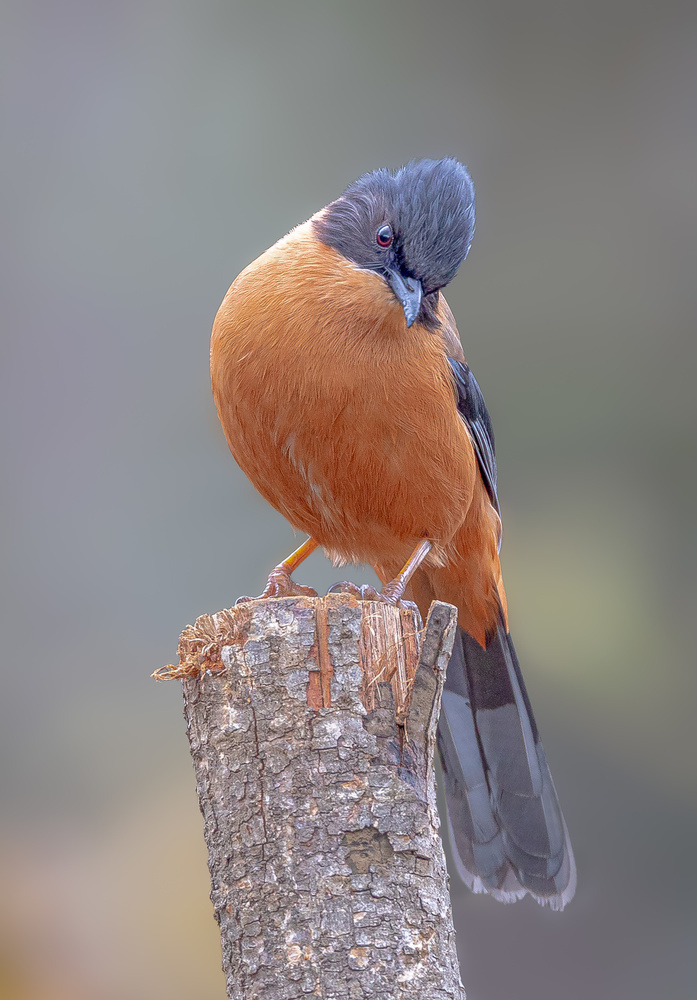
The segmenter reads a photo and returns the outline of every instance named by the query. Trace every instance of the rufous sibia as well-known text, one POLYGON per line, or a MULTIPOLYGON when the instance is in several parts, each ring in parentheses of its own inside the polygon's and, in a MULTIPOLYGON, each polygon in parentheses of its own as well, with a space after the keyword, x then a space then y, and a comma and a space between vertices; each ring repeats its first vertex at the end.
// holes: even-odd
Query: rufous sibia
POLYGON ((297 551, 272 571, 263 597, 316 593, 293 582, 290 573, 319 545, 334 561, 372 564, 383 585, 381 595, 364 587, 361 596, 388 601, 414 600, 424 616, 434 598, 458 606, 458 634, 448 669, 438 733, 451 841, 459 873, 469 887, 508 903, 529 893, 538 902, 560 910, 574 895, 576 876, 571 845, 508 629, 507 607, 499 559, 501 530, 493 431, 482 393, 466 362, 455 322, 443 293, 467 255, 475 228, 474 190, 467 170, 454 159, 415 161, 394 172, 379 170, 362 176, 337 199, 273 245, 241 272, 229 289, 215 319, 211 345, 212 387, 220 419, 234 458, 263 497, 309 538, 297 551))

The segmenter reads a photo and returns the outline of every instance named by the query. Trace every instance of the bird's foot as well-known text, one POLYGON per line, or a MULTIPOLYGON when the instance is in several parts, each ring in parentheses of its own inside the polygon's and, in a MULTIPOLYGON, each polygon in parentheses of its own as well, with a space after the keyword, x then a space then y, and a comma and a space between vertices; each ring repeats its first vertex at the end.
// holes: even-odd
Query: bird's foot
POLYGON ((416 604, 402 598, 404 587, 398 579, 388 582, 379 593, 373 586, 367 584, 359 586, 349 581, 340 582, 331 587, 328 593, 350 593, 359 600, 368 601, 375 601, 411 611, 418 611, 416 604))
POLYGON ((298 584, 293 581, 289 572, 281 566, 277 566, 270 572, 264 592, 257 598, 245 596, 239 597, 235 604, 240 604, 256 599, 280 598, 300 596, 309 597, 318 597, 318 592, 312 588, 298 584))

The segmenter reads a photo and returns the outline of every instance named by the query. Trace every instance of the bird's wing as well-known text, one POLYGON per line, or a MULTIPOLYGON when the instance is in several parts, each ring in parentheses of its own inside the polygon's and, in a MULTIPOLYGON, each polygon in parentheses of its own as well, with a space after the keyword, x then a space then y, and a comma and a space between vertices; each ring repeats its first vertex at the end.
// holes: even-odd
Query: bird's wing
POLYGON ((481 390, 466 362, 447 357, 453 377, 457 399, 457 407, 470 433, 481 475, 491 503, 500 518, 500 510, 497 492, 497 475, 493 429, 481 390))

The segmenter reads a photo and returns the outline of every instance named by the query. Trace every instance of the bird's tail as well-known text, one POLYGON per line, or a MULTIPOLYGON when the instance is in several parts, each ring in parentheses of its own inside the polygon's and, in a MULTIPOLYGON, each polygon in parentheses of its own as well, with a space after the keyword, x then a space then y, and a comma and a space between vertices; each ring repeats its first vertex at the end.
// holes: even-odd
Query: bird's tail
POLYGON ((460 627, 448 669, 438 730, 438 745, 443 767, 450 838, 459 875, 474 892, 487 892, 502 902, 511 902, 528 893, 539 903, 560 911, 573 896, 576 884, 576 870, 568 834, 511 639, 502 620, 484 648, 460 627))

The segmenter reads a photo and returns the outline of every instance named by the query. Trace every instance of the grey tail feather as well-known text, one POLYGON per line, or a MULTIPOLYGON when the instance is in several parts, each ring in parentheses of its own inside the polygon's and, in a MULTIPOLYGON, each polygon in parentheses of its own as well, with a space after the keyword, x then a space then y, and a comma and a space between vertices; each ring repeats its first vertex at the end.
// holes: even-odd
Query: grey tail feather
POLYGON ((539 736, 511 638, 501 621, 485 648, 459 627, 448 668, 438 729, 438 745, 443 767, 450 839, 458 873, 473 892, 486 892, 502 902, 513 902, 528 893, 539 903, 560 911, 573 897, 576 886, 576 869, 569 836, 539 736))

